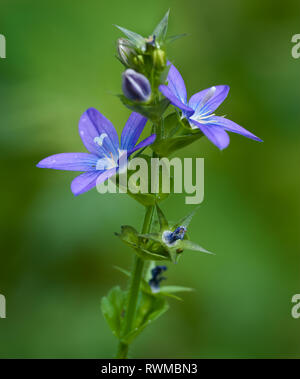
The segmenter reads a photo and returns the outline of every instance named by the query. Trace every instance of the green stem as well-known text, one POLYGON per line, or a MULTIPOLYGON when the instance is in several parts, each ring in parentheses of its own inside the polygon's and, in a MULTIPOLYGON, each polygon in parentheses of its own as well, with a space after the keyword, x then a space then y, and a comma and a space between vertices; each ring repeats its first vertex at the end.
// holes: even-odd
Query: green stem
MULTIPOLYGON (((144 264, 144 260, 136 255, 135 254, 133 268, 131 276, 129 289, 127 303, 127 308, 125 313, 124 322, 124 326, 122 335, 125 336, 132 330, 133 323, 135 315, 138 298, 139 290, 143 272, 144 264)), ((149 205, 146 209, 142 231, 142 235, 148 233, 150 229, 154 207, 149 205)), ((116 358, 123 359, 127 358, 128 351, 129 345, 125 343, 120 340, 117 354, 116 358)))

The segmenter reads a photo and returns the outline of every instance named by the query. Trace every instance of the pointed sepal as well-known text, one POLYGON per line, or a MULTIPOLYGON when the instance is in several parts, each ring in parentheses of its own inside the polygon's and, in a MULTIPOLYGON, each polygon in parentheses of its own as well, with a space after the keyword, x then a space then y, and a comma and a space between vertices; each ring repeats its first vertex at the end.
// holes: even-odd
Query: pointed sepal
POLYGON ((160 47, 165 41, 168 27, 168 23, 170 10, 168 10, 161 21, 159 23, 154 30, 152 34, 155 38, 155 41, 158 47, 160 47))
POLYGON ((123 35, 126 35, 128 39, 137 50, 141 50, 143 53, 146 49, 146 43, 145 38, 138 34, 134 32, 120 26, 116 25, 115 26, 125 34, 123 35))
POLYGON ((156 205, 156 209, 159 222, 160 226, 160 231, 163 231, 169 229, 169 224, 166 217, 157 203, 156 205))
POLYGON ((185 250, 197 251, 200 252, 208 254, 215 255, 214 253, 207 250, 202 247, 196 243, 189 240, 184 240, 182 241, 181 242, 181 247, 185 250))
POLYGON ((178 222, 173 226, 174 228, 175 229, 180 226, 182 226, 186 228, 188 228, 189 225, 192 220, 192 219, 198 210, 199 210, 200 206, 196 206, 191 212, 184 217, 178 222))
POLYGON ((166 44, 172 43, 173 42, 177 40, 187 36, 189 34, 185 33, 181 33, 183 34, 179 34, 167 37, 166 40, 166 44))

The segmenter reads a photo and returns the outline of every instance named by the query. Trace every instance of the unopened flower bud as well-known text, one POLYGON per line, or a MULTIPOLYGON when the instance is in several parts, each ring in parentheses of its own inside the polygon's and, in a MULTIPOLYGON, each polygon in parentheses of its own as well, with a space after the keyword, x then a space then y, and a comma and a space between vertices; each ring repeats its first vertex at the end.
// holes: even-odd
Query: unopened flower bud
POLYGON ((165 68, 166 64, 166 54, 163 50, 159 49, 155 49, 153 52, 153 62, 155 67, 161 70, 162 70, 165 68))
POLYGON ((143 75, 131 69, 127 69, 122 75, 122 89, 125 96, 130 100, 140 102, 144 102, 148 101, 151 95, 151 87, 148 79, 143 75))
POLYGON ((137 55, 135 50, 133 47, 132 43, 128 40, 124 38, 119 38, 117 42, 117 50, 118 56, 120 60, 125 66, 130 67, 132 64, 134 57, 137 55))

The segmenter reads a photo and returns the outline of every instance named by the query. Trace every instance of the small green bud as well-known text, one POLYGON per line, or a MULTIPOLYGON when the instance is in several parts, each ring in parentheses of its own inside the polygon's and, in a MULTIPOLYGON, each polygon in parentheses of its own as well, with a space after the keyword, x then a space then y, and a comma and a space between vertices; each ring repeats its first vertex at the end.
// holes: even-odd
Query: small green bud
POLYGON ((134 56, 132 60, 133 61, 133 65, 136 67, 142 67, 144 64, 144 60, 143 55, 139 55, 141 54, 134 56))
POLYGON ((165 51, 164 51, 160 49, 155 49, 153 52, 153 62, 155 67, 160 70, 163 70, 166 66, 167 61, 166 60, 166 55, 165 51))

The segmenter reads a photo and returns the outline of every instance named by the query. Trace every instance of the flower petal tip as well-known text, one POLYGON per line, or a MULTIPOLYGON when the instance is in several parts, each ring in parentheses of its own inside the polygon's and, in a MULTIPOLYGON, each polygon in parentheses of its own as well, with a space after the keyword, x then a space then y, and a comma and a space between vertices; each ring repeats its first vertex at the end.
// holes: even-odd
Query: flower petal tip
POLYGON ((75 197, 79 196, 82 192, 75 189, 72 185, 72 182, 70 186, 72 192, 75 197))
POLYGON ((49 164, 46 164, 47 161, 48 163, 48 158, 44 158, 44 159, 37 163, 36 166, 36 167, 41 168, 49 168, 49 164))

